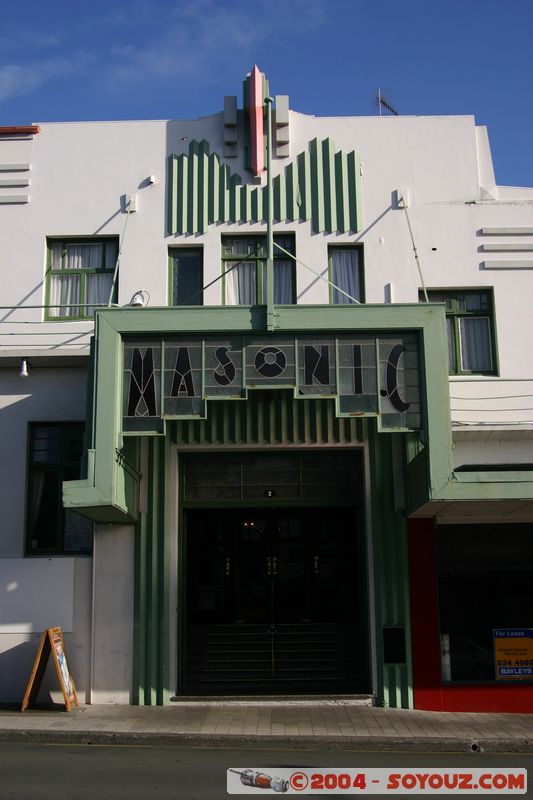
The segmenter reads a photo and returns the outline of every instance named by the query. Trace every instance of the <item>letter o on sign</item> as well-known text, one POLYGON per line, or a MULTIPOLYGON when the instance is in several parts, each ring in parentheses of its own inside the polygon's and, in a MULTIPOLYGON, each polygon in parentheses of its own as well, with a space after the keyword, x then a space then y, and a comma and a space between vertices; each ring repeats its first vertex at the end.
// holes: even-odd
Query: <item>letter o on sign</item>
POLYGON ((259 374, 264 377, 271 378, 277 377, 283 373, 287 363, 285 354, 279 348, 270 346, 263 348, 257 352, 254 361, 255 368, 259 374))

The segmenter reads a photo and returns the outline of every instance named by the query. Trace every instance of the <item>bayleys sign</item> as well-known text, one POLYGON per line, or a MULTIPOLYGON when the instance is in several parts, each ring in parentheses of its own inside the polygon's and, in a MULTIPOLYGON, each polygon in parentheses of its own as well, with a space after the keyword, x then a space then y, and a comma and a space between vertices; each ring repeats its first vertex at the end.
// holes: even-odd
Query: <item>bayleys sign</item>
POLYGON ((163 419, 196 419, 207 417, 207 400, 246 400, 249 390, 268 389, 291 389, 296 398, 336 398, 337 416, 378 416, 382 429, 415 430, 420 427, 420 400, 418 336, 411 332, 389 332, 383 335, 365 334, 274 336, 167 336, 155 339, 147 338, 124 339, 123 412, 123 431, 137 433, 158 431, 163 419))

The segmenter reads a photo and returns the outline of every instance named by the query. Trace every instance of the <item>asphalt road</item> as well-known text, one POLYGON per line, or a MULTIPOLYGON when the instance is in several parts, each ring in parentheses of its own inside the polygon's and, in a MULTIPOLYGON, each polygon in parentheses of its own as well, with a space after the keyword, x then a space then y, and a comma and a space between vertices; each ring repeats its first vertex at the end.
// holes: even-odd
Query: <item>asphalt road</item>
MULTIPOLYGON (((488 768, 529 769, 533 775, 533 755, 475 754, 391 753, 387 752, 321 751, 304 749, 278 750, 258 748, 241 749, 177 746, 144 746, 39 744, 0 742, 0 799, 5 800, 218 800, 226 797, 226 770, 232 767, 260 768, 274 775, 277 768, 336 767, 384 768, 388 769, 442 767, 463 769, 488 768)), ((255 789, 248 794, 235 797, 283 797, 255 789)), ((331 790, 328 794, 305 794, 306 797, 341 797, 331 790)), ((410 799, 426 796, 410 793, 401 795, 410 799)), ((504 798, 512 795, 499 793, 485 796, 504 798)), ((390 793, 381 795, 363 795, 374 798, 394 796, 390 793)), ((481 794, 462 794, 463 797, 481 797, 481 794)), ((533 798, 533 790, 525 796, 533 798)))

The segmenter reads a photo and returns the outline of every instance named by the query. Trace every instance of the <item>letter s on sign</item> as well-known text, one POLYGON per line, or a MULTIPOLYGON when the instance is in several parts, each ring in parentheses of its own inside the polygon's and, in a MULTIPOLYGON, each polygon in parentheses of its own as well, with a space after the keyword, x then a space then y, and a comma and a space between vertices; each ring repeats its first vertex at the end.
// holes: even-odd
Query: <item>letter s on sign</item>
POLYGON ((388 780, 387 787, 385 788, 390 789, 396 789, 400 787, 400 781, 401 775, 399 774, 390 774, 388 780))

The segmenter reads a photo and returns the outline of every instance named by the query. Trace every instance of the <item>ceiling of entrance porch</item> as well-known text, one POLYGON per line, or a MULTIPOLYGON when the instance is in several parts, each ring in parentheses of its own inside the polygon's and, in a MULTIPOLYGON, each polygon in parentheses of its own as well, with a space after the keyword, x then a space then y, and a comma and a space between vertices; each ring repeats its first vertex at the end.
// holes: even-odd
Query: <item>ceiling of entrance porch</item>
POLYGON ((533 522, 533 500, 518 500, 466 501, 435 501, 426 503, 411 514, 409 518, 416 518, 433 517, 440 524, 450 524, 474 522, 498 523, 514 523, 533 522))

